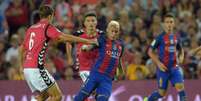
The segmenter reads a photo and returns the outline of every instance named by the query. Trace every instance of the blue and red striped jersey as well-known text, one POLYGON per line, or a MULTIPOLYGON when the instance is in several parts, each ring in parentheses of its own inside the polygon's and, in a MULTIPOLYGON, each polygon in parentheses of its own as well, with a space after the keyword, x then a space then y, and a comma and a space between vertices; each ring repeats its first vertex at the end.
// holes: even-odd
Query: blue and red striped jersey
POLYGON ((172 68, 176 67, 177 63, 177 49, 178 51, 181 47, 180 43, 179 45, 179 40, 176 34, 168 34, 164 32, 162 32, 159 36, 155 38, 155 40, 151 43, 151 47, 150 48, 154 49, 152 50, 157 49, 158 54, 159 58, 159 59, 164 65, 170 69, 171 68, 172 68))
POLYGON ((98 55, 99 54, 98 58, 92 68, 92 72, 97 72, 102 73, 108 75, 113 78, 115 74, 116 70, 116 69, 118 66, 121 55, 122 57, 123 51, 123 41, 119 39, 117 40, 112 40, 108 39, 105 35, 100 35, 98 39, 99 46, 98 47, 99 51, 98 55))

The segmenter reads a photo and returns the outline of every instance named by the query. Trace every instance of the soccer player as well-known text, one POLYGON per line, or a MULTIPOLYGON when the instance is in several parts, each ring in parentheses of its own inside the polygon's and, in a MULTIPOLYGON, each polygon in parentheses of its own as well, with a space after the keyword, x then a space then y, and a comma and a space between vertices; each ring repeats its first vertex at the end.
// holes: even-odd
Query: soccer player
MULTIPOLYGON (((80 64, 76 67, 79 67, 79 74, 83 82, 85 82, 90 73, 90 70, 92 66, 95 62, 97 57, 98 49, 94 49, 89 51, 85 50, 86 47, 91 46, 86 44, 80 43, 78 43, 76 47, 76 64, 80 64)), ((87 12, 84 17, 84 28, 75 32, 74 35, 79 36, 79 37, 93 40, 97 40, 97 37, 102 34, 104 34, 103 31, 99 30, 96 28, 97 24, 97 18, 95 13, 93 12, 87 12)), ((72 49, 71 46, 67 45, 66 44, 67 48, 67 53, 68 63, 72 64, 72 58, 71 54, 72 49)))
MULTIPOLYGON (((116 21, 111 21, 108 25, 107 29, 106 30, 106 35, 100 35, 98 39, 99 46, 97 47, 99 56, 98 56, 97 60, 91 69, 90 74, 85 83, 79 92, 78 95, 75 96, 74 101, 82 101, 86 98, 96 89, 96 101, 108 101, 109 98, 111 94, 112 88, 112 79, 114 78, 115 72, 118 66, 121 71, 123 74, 123 70, 121 64, 121 57, 123 53, 123 44, 122 40, 119 39, 120 27, 119 23, 116 21)), ((93 45, 91 45, 92 50, 93 49, 93 45)), ((89 48, 88 46, 86 49, 89 48)))
POLYGON ((73 42, 82 42, 90 44, 96 44, 97 42, 86 39, 84 39, 70 35, 62 33, 55 27, 51 24, 51 23, 53 19, 54 13, 53 9, 49 6, 48 5, 44 5, 39 8, 40 21, 37 23, 31 26, 27 29, 24 41, 21 46, 20 53, 20 57, 21 63, 20 61, 21 69, 24 67, 24 71, 23 69, 25 79, 27 82, 32 91, 32 92, 36 92, 40 93, 36 96, 37 101, 44 101, 48 98, 48 101, 61 101, 62 92, 53 78, 48 72, 45 68, 45 63, 46 51, 48 46, 48 42, 52 40, 66 41, 73 42))
POLYGON ((175 24, 175 20, 174 16, 170 13, 169 13, 165 15, 163 19, 163 24, 164 32, 163 32, 158 36, 156 38, 151 44, 151 45, 148 51, 148 54, 157 66, 158 66, 157 71, 157 76, 158 90, 152 93, 149 97, 144 99, 144 101, 156 101, 160 98, 162 98, 166 94, 168 86, 168 81, 172 81, 171 82, 178 92, 179 93, 180 101, 186 101, 186 95, 184 89, 184 81, 181 68, 179 65, 180 64, 183 62, 184 58, 184 52, 180 44, 179 43, 178 37, 176 35, 173 31, 174 31, 175 24), (153 51, 156 49, 158 49, 157 54, 153 51))
MULTIPOLYGON (((81 43, 78 43, 76 46, 76 68, 79 68, 79 74, 83 82, 85 82, 90 73, 90 70, 92 66, 95 62, 97 57, 98 49, 95 49, 88 51, 83 48, 85 48, 91 45, 89 45, 81 43)), ((97 40, 97 37, 102 34, 104 34, 103 31, 100 30, 96 28, 97 24, 97 17, 95 13, 93 12, 87 12, 84 16, 84 20, 83 22, 84 28, 75 32, 74 35, 82 38, 94 40, 97 40)), ((66 44, 67 57, 68 63, 72 65, 73 64, 72 53, 72 46, 70 44, 66 44)), ((88 99, 85 99, 85 101, 88 101, 88 99)))

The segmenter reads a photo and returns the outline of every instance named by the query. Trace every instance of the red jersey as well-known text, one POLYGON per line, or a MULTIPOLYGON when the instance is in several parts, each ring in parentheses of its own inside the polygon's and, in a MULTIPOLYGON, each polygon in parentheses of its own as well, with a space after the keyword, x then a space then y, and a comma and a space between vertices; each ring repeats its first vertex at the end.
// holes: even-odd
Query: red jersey
MULTIPOLYGON (((77 59, 76 59, 79 65, 79 69, 80 71, 87 70, 87 71, 92 69, 91 68, 96 61, 96 60, 98 56, 98 49, 94 49, 90 51, 82 51, 81 48, 84 44, 85 45, 87 44, 79 43, 78 43, 76 47, 76 51, 77 59)), ((84 32, 84 30, 80 30, 78 31, 75 33, 73 33, 77 36, 82 37, 80 38, 91 39, 97 39, 100 34, 103 34, 103 31, 97 30, 97 34, 95 36, 91 36, 91 37, 84 32)))
POLYGON ((48 44, 48 41, 51 40, 57 39, 61 33, 57 28, 47 22, 49 21, 45 19, 43 19, 38 22, 38 23, 33 25, 29 28, 27 29, 25 37, 23 44, 22 44, 25 50, 25 57, 23 67, 26 68, 36 68, 40 66, 44 66, 45 62, 44 62, 45 60, 46 52, 48 44))

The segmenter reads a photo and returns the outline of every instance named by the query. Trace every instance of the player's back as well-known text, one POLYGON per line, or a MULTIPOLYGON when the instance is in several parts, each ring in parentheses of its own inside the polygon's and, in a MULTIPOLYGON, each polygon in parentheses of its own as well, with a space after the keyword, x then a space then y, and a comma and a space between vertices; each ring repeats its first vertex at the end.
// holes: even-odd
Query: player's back
POLYGON ((38 23, 31 26, 27 29, 24 42, 23 41, 23 45, 25 49, 25 56, 24 67, 27 68, 34 68, 38 67, 38 64, 44 64, 45 54, 47 46, 47 35, 46 37, 45 32, 47 25, 49 25, 47 21, 42 21, 38 22, 38 23))

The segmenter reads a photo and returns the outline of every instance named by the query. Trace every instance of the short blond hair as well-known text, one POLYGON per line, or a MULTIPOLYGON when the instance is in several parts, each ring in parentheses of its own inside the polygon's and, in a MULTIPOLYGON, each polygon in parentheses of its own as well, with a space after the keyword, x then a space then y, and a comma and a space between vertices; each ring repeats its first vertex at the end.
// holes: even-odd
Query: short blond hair
POLYGON ((111 20, 108 25, 108 26, 113 25, 115 25, 120 26, 119 22, 114 20, 111 20))

